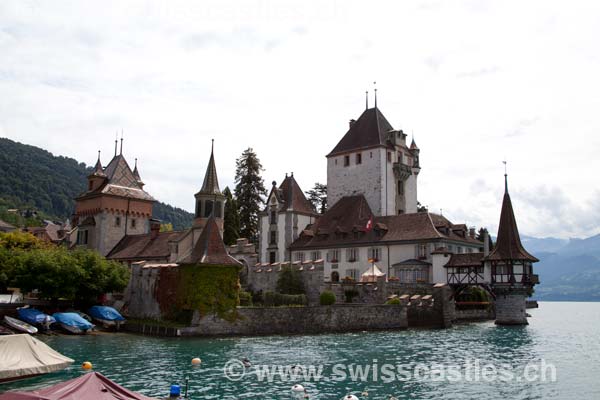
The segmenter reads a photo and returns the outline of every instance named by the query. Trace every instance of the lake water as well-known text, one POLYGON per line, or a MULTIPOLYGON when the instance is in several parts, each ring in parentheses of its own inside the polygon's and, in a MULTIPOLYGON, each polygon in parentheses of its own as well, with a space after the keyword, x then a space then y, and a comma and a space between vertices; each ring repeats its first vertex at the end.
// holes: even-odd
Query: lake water
MULTIPOLYGON (((185 376, 189 376, 191 399, 292 399, 291 386, 297 383, 304 384, 310 399, 340 399, 351 393, 362 399, 458 399, 600 399, 600 303, 540 303, 540 309, 531 310, 530 325, 523 327, 498 327, 490 322, 463 324, 447 330, 410 329, 406 331, 216 339, 182 338, 155 338, 125 334, 103 334, 84 336, 39 336, 50 346, 75 360, 74 365, 67 370, 45 376, 1 386, 1 390, 30 389, 53 384, 82 374, 81 363, 88 360, 94 364, 94 369, 130 389, 154 397, 167 397, 171 383, 184 383, 185 376), (236 382, 224 376, 224 365, 231 359, 239 360, 246 357, 253 363, 247 374, 236 382), (306 366, 288 371, 300 375, 294 379, 275 373, 269 383, 262 366, 288 366, 296 364, 306 366), (311 372, 310 365, 323 366, 322 379, 302 376, 311 372), (190 361, 194 356, 203 359, 201 368, 192 367, 190 361), (364 378, 353 376, 359 367, 370 372, 364 378), (556 373, 553 380, 552 366, 556 373)), ((237 380, 242 367, 235 363, 228 371, 237 380)))

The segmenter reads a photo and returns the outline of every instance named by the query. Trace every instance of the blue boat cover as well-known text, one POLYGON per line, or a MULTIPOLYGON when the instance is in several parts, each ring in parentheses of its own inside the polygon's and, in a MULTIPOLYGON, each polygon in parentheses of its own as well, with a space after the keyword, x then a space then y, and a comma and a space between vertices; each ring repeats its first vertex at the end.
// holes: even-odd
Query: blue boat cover
POLYGON ((41 324, 45 322, 48 317, 51 323, 56 322, 55 318, 44 313, 34 308, 21 308, 18 311, 19 320, 20 319, 30 324, 34 325, 41 324))
POLYGON ((89 309, 88 314, 93 318, 110 321, 123 321, 126 319, 121 316, 119 312, 113 308, 108 306, 94 306, 89 309))
POLYGON ((90 329, 94 326, 89 322, 76 313, 70 312, 63 313, 54 313, 53 316, 57 322, 62 323, 66 325, 76 327, 82 330, 86 330, 90 329))

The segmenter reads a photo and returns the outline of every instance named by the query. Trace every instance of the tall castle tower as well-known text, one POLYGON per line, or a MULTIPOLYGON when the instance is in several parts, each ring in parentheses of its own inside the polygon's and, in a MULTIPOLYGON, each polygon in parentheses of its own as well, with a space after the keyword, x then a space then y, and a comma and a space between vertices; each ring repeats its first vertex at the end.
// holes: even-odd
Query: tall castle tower
POLYGON ((195 210, 195 218, 193 224, 194 230, 200 230, 204 228, 209 218, 213 215, 222 234, 223 231, 223 225, 225 197, 221 192, 219 187, 216 168, 214 158, 214 139, 213 141, 210 158, 205 175, 203 185, 199 192, 195 194, 196 203, 195 210))
POLYGON ((367 108, 357 120, 351 120, 348 131, 327 157, 328 162, 327 173, 328 203, 330 207, 343 197, 360 194, 364 195, 373 213, 378 216, 385 216, 417 212, 417 178, 420 171, 419 155, 420 151, 413 139, 410 148, 406 142, 407 135, 401 130, 395 130, 376 106, 372 108, 367 108))
POLYGON ((122 154, 123 140, 121 138, 121 149, 117 155, 117 141, 115 141, 115 155, 106 167, 102 167, 99 151, 98 159, 93 171, 88 177, 88 189, 76 198, 75 211, 73 221, 77 229, 77 245, 97 250, 101 255, 106 256, 125 235, 144 234, 150 232, 150 219, 152 215, 152 207, 155 199, 143 189, 144 185, 140 177, 136 162, 133 172, 122 154))

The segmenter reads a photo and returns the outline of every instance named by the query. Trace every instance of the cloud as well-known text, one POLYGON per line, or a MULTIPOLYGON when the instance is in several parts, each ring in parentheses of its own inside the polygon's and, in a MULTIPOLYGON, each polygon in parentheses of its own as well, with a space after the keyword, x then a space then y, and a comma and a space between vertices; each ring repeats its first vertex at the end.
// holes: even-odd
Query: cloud
POLYGON ((479 69, 462 72, 456 74, 456 77, 460 79, 465 78, 477 78, 484 77, 490 75, 495 74, 500 71, 500 67, 488 67, 484 68, 479 69))

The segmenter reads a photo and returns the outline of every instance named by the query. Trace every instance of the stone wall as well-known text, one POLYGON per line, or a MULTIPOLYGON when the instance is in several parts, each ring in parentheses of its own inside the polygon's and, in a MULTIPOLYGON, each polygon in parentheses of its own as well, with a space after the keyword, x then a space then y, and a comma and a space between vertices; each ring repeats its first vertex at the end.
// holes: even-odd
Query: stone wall
POLYGON ((472 321, 487 320, 491 320, 495 319, 495 314, 493 308, 490 307, 489 309, 484 309, 462 310, 455 310, 455 321, 472 321))
POLYGON ((513 292, 508 292, 510 293, 497 294, 495 301, 496 317, 496 324, 501 325, 524 325, 528 324, 526 314, 526 302, 527 296, 525 293, 513 292))
POLYGON ((239 308, 239 319, 232 323, 210 316, 200 317, 196 312, 192 321, 193 326, 179 330, 182 336, 225 335, 296 334, 374 330, 403 329, 408 328, 407 310, 406 306, 392 305, 336 305, 332 306, 303 307, 239 308))

